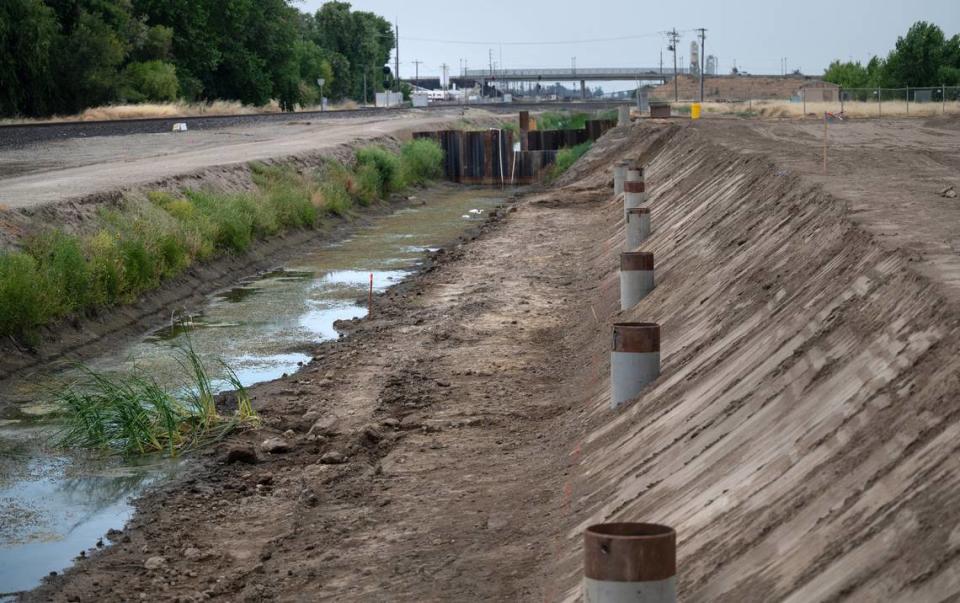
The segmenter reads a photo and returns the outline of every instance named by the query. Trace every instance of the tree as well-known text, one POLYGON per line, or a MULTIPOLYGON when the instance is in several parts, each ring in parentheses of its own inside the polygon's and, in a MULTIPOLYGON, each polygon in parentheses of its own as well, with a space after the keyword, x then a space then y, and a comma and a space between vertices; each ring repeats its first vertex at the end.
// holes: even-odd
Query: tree
POLYGON ((126 54, 126 44, 101 16, 81 10, 74 29, 68 35, 60 37, 55 52, 58 59, 55 75, 58 92, 57 109, 62 112, 77 112, 87 107, 106 104, 114 100, 119 87, 119 68, 126 54))
POLYGON ((122 100, 129 102, 142 102, 146 101, 163 102, 175 101, 179 94, 179 85, 174 65, 161 61, 156 60, 144 62, 137 62, 128 64, 122 73, 123 88, 121 94, 122 100))
POLYGON ((0 3, 0 115, 19 115, 38 116, 46 114, 50 109, 50 97, 53 78, 50 67, 51 51, 57 35, 56 14, 40 0, 6 0, 0 3))
POLYGON ((333 98, 351 97, 359 100, 362 96, 364 75, 366 74, 368 86, 373 90, 382 89, 382 82, 372 74, 379 74, 384 64, 388 62, 394 46, 393 30, 391 24, 381 17, 369 12, 351 12, 351 5, 346 2, 331 1, 324 4, 315 14, 309 33, 313 42, 328 52, 328 59, 333 70, 335 82, 329 91, 333 98))
POLYGON ((946 40, 943 32, 938 26, 921 21, 912 25, 906 35, 897 39, 895 48, 889 55, 886 62, 885 73, 891 85, 916 87, 933 85, 937 82, 939 69, 943 63, 946 40))

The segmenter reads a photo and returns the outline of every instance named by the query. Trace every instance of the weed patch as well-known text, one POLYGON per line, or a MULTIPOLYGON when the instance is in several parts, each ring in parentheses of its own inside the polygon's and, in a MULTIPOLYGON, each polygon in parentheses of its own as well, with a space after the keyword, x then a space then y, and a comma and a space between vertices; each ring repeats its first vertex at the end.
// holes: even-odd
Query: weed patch
POLYGON ((230 383, 236 389, 237 411, 231 416, 221 416, 216 407, 214 386, 206 366, 189 343, 176 352, 186 381, 173 391, 163 388, 151 377, 139 372, 118 376, 110 376, 86 368, 81 379, 65 388, 56 399, 63 428, 55 436, 56 444, 62 447, 92 449, 114 454, 133 455, 163 453, 172 457, 221 439, 236 429, 259 426, 259 418, 253 410, 249 395, 233 371, 227 367, 230 383))
POLYGON ((547 179, 552 180, 556 179, 572 166, 578 160, 589 151, 592 146, 592 142, 588 141, 570 148, 563 149, 558 152, 555 164, 550 168, 547 179))

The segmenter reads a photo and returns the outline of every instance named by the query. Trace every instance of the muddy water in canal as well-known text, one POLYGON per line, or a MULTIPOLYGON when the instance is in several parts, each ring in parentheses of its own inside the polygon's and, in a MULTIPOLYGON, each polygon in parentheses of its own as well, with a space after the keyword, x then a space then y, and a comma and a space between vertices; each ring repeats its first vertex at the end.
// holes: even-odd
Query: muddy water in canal
MULTIPOLYGON (((337 320, 364 316, 367 309, 357 302, 366 298, 372 273, 374 290, 383 290, 414 272, 427 250, 452 242, 459 234, 485 220, 487 212, 504 201, 500 191, 443 186, 419 194, 419 204, 379 217, 344 240, 307 249, 283 267, 239 283, 235 287, 213 294, 204 305, 178 313, 177 324, 167 324, 110 354, 87 362, 96 370, 111 373, 138 368, 172 387, 180 381, 175 351, 187 338, 216 375, 219 359, 234 368, 246 386, 291 374, 310 359, 309 351, 312 345, 338 337, 332 325, 337 320)), ((3 384, 0 393, 0 593, 13 593, 34 587, 50 572, 63 570, 82 551, 95 545, 112 528, 121 528, 132 513, 131 499, 152 483, 182 471, 189 460, 92 458, 54 449, 49 445, 56 426, 49 400, 56 387, 74 377, 77 369, 60 367, 3 384)))

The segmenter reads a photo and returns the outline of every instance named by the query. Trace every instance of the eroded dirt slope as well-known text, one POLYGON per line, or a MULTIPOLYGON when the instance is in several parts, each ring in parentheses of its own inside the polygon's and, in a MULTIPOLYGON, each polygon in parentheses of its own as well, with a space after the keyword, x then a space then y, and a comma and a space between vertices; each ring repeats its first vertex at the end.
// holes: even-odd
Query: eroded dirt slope
MULTIPOLYGON (((958 314, 938 284, 917 273, 911 254, 879 244, 876 235, 850 220, 847 204, 759 154, 738 154, 734 138, 714 145, 711 130, 690 128, 648 166, 655 234, 646 247, 656 253, 657 291, 618 318, 660 322, 663 330, 663 376, 628 409, 611 417, 606 378, 601 378, 573 399, 591 413, 582 438, 583 456, 572 485, 577 514, 567 523, 566 600, 575 600, 581 567, 577 546, 583 526, 604 519, 651 520, 674 525, 679 533, 680 587, 686 601, 940 600, 956 596, 960 515, 954 502, 959 492, 958 314)), ((590 262, 600 277, 601 315, 617 314, 616 250, 609 246, 590 262)), ((607 341, 590 340, 594 361, 606 371, 607 341)), ((610 233, 616 232, 621 208, 610 203, 610 233)))

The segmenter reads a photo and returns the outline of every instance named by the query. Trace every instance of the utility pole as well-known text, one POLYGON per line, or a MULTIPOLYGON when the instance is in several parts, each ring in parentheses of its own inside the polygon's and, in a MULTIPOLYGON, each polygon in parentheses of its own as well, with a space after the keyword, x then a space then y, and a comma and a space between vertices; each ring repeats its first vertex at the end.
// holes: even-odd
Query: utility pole
POLYGON ((415 86, 420 89, 419 82, 419 65, 423 63, 423 62, 417 59, 412 62, 415 64, 415 86))
POLYGON ((673 52, 673 76, 675 96, 675 102, 679 102, 678 83, 677 58, 677 46, 679 42, 679 35, 675 28, 669 32, 667 32, 670 43, 667 49, 673 52))
POLYGON ((700 60, 701 64, 700 69, 700 102, 703 103, 704 97, 704 83, 705 61, 705 38, 706 28, 700 28, 696 31, 699 31, 701 41, 700 46, 700 60))
POLYGON ((449 85, 449 66, 445 62, 441 66, 441 87, 444 91, 448 89, 449 85))
POLYGON ((401 92, 400 82, 399 63, 400 65, 399 44, 399 30, 398 25, 395 21, 395 47, 396 51, 395 66, 395 82, 396 92, 401 92))

